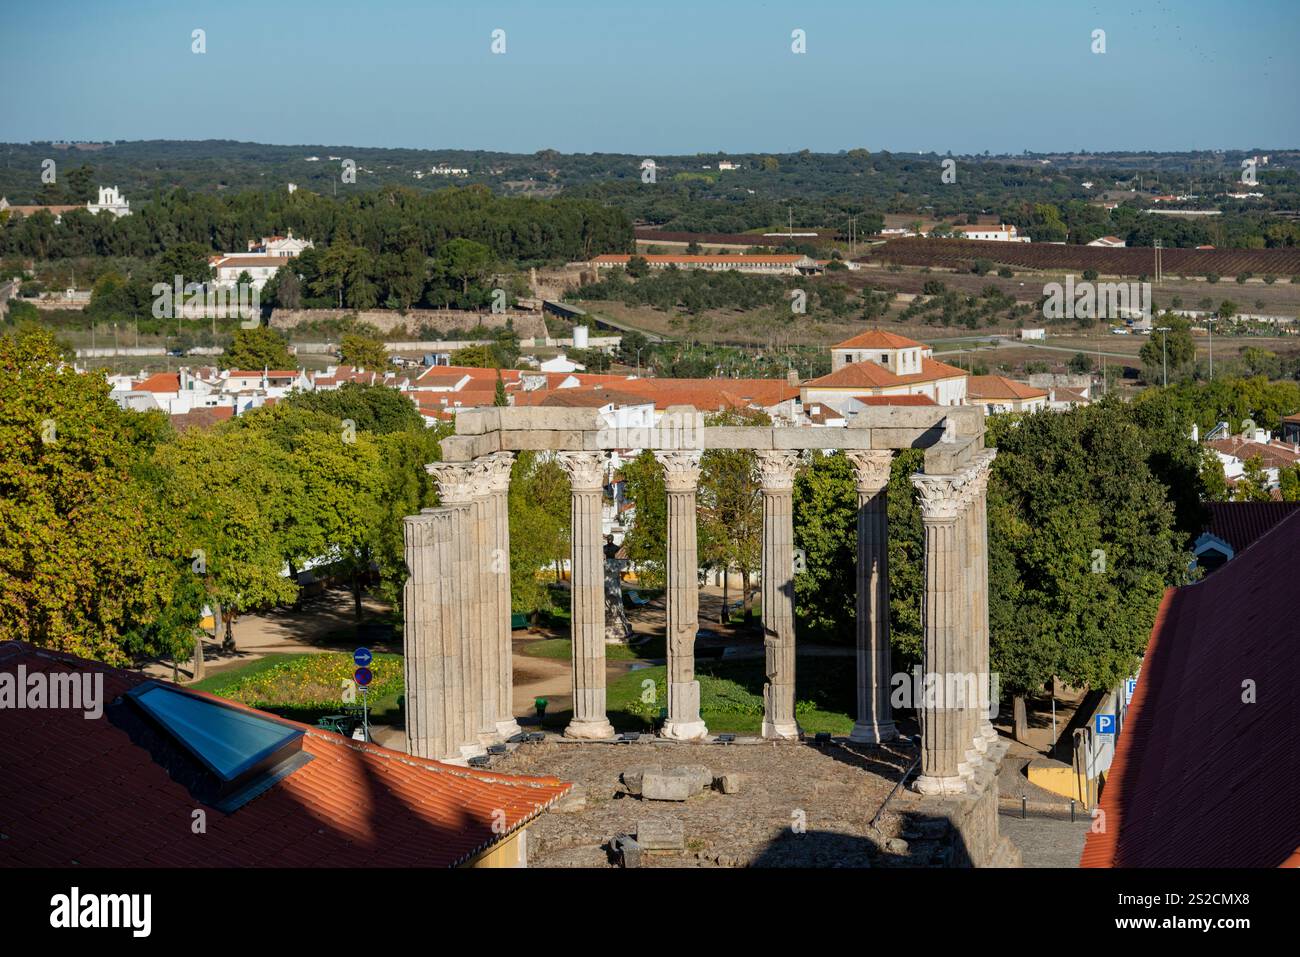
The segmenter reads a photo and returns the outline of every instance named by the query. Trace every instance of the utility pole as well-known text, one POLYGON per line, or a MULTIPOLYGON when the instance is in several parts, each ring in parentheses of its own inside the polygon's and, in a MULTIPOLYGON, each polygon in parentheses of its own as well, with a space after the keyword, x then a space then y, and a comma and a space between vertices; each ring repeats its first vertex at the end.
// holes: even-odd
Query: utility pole
POLYGON ((1162 333, 1162 375, 1164 387, 1167 387, 1167 333, 1171 328, 1162 326, 1156 330, 1162 333))
POLYGON ((1209 377, 1212 382, 1214 373, 1213 366, 1213 344, 1212 333, 1213 323, 1218 320, 1213 317, 1207 317, 1207 327, 1209 331, 1209 377))

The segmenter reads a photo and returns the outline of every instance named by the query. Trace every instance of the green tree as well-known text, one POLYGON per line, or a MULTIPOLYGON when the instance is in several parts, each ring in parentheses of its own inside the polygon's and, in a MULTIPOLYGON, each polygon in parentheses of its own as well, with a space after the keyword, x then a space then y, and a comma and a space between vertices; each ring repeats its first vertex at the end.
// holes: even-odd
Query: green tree
MULTIPOLYGON (((746 623, 750 621, 752 592, 748 584, 761 562, 763 506, 761 492, 755 477, 756 457, 752 450, 711 449, 703 452, 697 502, 699 521, 699 553, 702 565, 721 570, 723 578, 723 598, 720 622, 728 621, 729 590, 728 571, 739 570, 746 585, 741 596, 746 623)), ((759 426, 772 424, 766 413, 737 410, 720 413, 706 418, 707 426, 759 426)))
POLYGON ((1251 456, 1243 464, 1243 472, 1232 487, 1232 500, 1240 502, 1270 501, 1270 495, 1268 485, 1268 477, 1259 456, 1251 456))
POLYGON ((109 397, 109 387, 102 375, 81 374, 65 363, 52 335, 40 330, 0 336, 0 559, 0 640, 20 640, 118 665, 156 655, 173 657, 187 648, 190 629, 198 622, 197 608, 185 600, 180 577, 185 558, 149 481, 146 460, 152 445, 167 428, 160 415, 124 412, 109 397))
POLYGON ((284 369, 295 368, 296 364, 288 349, 286 341, 277 331, 265 326, 258 326, 250 329, 242 328, 235 330, 231 345, 219 358, 219 365, 224 369, 258 370, 265 369, 284 369))
POLYGON ((343 334, 340 341, 340 363, 357 368, 362 368, 382 372, 388 368, 389 353, 386 345, 376 330, 373 334, 366 328, 356 328, 343 334))
POLYGON ((667 532, 667 501, 662 469, 650 451, 643 451, 633 459, 624 463, 622 470, 626 496, 635 506, 634 520, 624 539, 624 547, 641 583, 650 588, 664 587, 665 579, 667 532))

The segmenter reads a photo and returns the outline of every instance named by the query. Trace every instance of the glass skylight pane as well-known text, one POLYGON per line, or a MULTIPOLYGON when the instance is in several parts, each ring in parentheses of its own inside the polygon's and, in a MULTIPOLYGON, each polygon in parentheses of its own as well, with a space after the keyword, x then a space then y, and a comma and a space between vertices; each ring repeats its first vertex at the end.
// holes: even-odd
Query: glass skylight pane
POLYGON ((303 732, 266 719, 160 686, 153 686, 134 695, 141 706, 182 744, 197 756, 225 781, 229 782, 303 732))

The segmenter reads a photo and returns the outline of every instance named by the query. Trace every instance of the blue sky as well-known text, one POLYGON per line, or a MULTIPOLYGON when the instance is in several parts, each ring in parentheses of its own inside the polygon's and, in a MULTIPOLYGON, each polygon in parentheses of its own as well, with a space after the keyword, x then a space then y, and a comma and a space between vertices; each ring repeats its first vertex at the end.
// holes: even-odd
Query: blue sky
POLYGON ((1300 146, 1300 0, 1082 2, 1014 0, 750 0, 536 0, 525 2, 418 0, 6 0, 0 7, 0 142, 58 139, 235 139, 270 143, 581 152, 671 153, 866 149, 948 151, 1272 148, 1300 146), (492 30, 505 30, 506 54, 490 53, 492 30), (190 52, 194 29, 206 30, 207 53, 190 52), (807 53, 790 52, 794 29, 806 30, 807 53), (1106 31, 1106 53, 1090 52, 1092 30, 1106 31))

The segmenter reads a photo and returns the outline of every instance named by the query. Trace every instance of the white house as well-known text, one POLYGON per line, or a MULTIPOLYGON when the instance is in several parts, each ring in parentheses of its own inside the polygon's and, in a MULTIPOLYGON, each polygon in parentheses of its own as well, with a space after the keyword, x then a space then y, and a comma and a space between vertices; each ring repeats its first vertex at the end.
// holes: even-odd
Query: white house
POLYGON ((906 337, 879 330, 871 330, 837 344, 831 348, 832 373, 804 383, 799 393, 804 410, 821 403, 846 413, 856 411, 853 400, 861 404, 918 404, 958 405, 966 403, 968 373, 964 370, 933 360, 931 347, 906 337))
POLYGON ((1086 244, 1091 247, 1114 248, 1123 248, 1127 246, 1126 240, 1113 236, 1102 236, 1086 244))
POLYGON ((1017 229, 1014 225, 977 226, 962 226, 954 227, 954 231, 960 238, 984 241, 1017 242, 1031 242, 1030 236, 1018 236, 1017 229))
POLYGON ((126 216, 130 215, 129 201, 122 197, 116 186, 108 187, 100 186, 98 190, 99 197, 97 202, 87 203, 87 209, 93 215, 97 215, 101 212, 107 212, 116 217, 126 216))
POLYGON ((288 230, 288 236, 275 236, 263 237, 259 240, 249 240, 248 245, 248 252, 259 254, 264 256, 289 258, 300 255, 305 249, 314 247, 314 243, 310 240, 302 240, 293 236, 292 230, 288 230))

